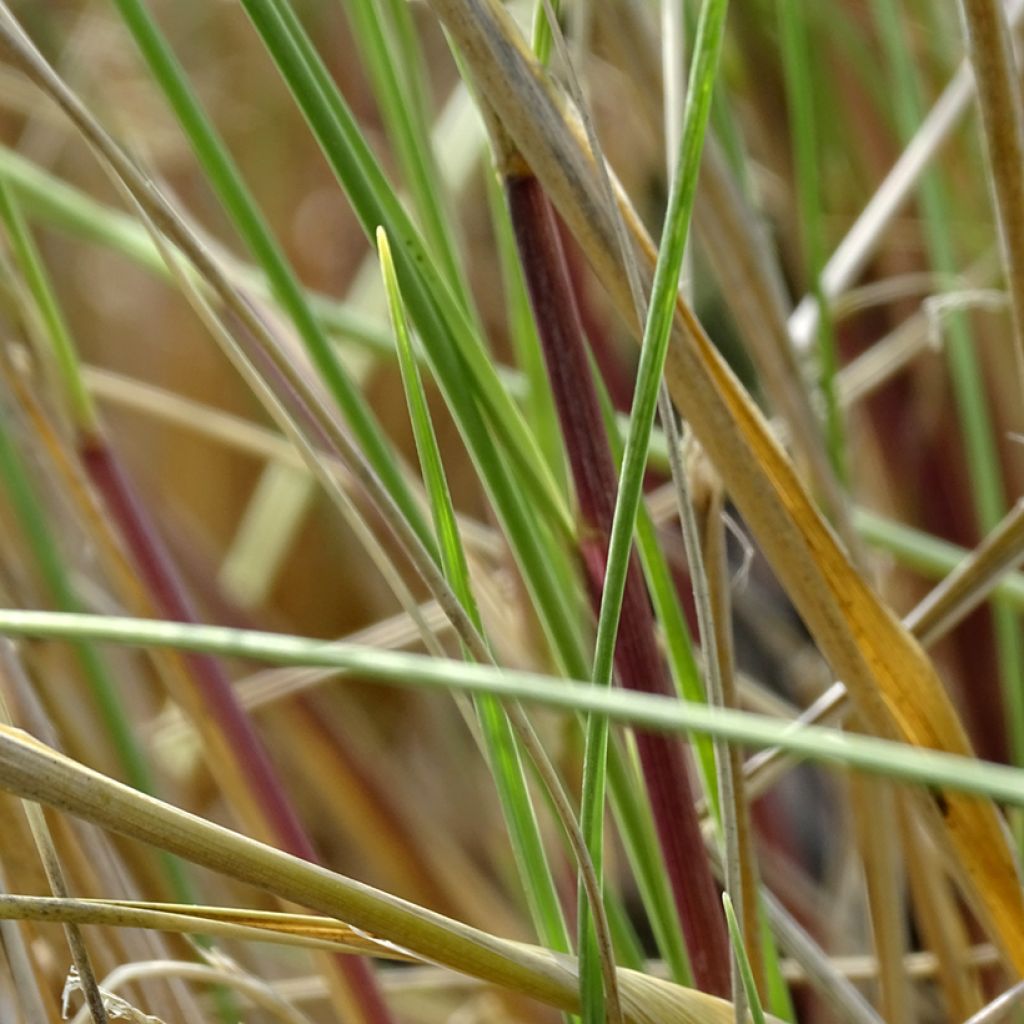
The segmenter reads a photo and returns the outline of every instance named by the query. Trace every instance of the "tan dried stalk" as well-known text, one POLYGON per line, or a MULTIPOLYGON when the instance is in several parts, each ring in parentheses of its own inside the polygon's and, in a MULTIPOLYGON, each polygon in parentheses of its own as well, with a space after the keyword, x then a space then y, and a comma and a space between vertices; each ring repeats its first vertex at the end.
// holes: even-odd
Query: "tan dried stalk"
POLYGON ((1021 99, 1018 74, 1007 16, 1002 0, 961 0, 960 5, 964 23, 969 58, 974 74, 1005 271, 1010 299, 1013 341, 1021 387, 1024 397, 1024 124, 1024 104, 1021 99))

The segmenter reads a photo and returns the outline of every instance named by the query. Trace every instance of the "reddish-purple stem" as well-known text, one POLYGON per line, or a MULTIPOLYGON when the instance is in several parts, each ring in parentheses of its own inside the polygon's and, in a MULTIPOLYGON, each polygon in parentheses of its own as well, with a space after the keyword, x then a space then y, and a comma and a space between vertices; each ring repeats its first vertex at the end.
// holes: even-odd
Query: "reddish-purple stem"
MULTIPOLYGON (((593 606, 600 607, 617 487, 617 476, 589 366, 584 335, 553 212, 535 176, 525 173, 506 177, 506 192, 520 256, 570 462, 582 523, 580 550, 593 606)), ((695 981, 701 990, 727 998, 730 993, 730 953, 723 915, 694 806, 685 749, 678 739, 641 732, 636 736, 641 766, 651 801, 658 836, 687 945, 695 981)), ((637 555, 632 552, 628 568, 615 655, 616 672, 624 687, 671 696, 675 693, 657 644, 653 612, 637 555)))
POLYGON ((631 375, 622 354, 616 350, 612 333, 591 300, 588 288, 590 271, 575 239, 560 217, 555 213, 556 223, 581 326, 614 408, 621 412, 628 412, 631 406, 633 394, 631 375))
MULTIPOLYGON (((215 658, 202 654, 185 654, 185 661, 211 715, 241 767, 240 775, 247 780, 277 843, 289 853, 312 862, 318 862, 317 854, 287 797, 266 750, 247 715, 238 702, 226 672, 215 658)), ((86 471, 114 519, 158 610, 169 620, 192 624, 200 621, 176 567, 133 486, 108 443, 101 437, 82 438, 78 449, 86 471)), ((391 1017, 370 968, 360 957, 337 955, 336 959, 367 1024, 390 1024, 391 1017)))

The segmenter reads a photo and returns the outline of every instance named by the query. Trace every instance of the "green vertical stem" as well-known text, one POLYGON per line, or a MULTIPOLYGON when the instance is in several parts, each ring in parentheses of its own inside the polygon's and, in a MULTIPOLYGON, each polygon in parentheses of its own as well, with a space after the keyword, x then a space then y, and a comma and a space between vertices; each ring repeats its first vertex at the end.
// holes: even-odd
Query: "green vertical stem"
POLYGON ((409 17, 405 2, 384 4, 379 0, 347 0, 345 5, 355 32, 359 51, 372 79, 376 98, 422 227, 426 243, 442 274, 463 308, 469 312, 472 302, 459 258, 453 227, 454 222, 432 148, 425 102, 425 83, 419 74, 420 62, 414 35, 395 22, 396 18, 407 21, 409 17))
MULTIPOLYGON (((431 513, 441 555, 442 569, 477 634, 469 641, 462 639, 463 654, 486 663, 492 662, 483 635, 483 624, 472 589, 468 565, 457 526, 455 513, 421 378, 418 372, 387 235, 381 227, 377 231, 377 242, 393 328, 395 333, 400 369, 420 464, 431 508, 431 513)), ((494 698, 478 697, 474 702, 480 722, 486 752, 534 925, 541 940, 550 948, 564 952, 571 951, 569 936, 526 782, 519 746, 506 710, 494 698)))
POLYGON ((834 327, 822 286, 821 274, 824 264, 824 242, 822 224, 820 169, 817 152, 819 144, 815 113, 816 90, 810 63, 811 50, 806 28, 806 17, 803 0, 779 0, 778 11, 784 70, 792 136, 800 230, 806 272, 820 312, 818 331, 819 384, 824 398, 826 445, 836 474, 840 481, 846 481, 844 429, 836 382, 838 358, 834 327))

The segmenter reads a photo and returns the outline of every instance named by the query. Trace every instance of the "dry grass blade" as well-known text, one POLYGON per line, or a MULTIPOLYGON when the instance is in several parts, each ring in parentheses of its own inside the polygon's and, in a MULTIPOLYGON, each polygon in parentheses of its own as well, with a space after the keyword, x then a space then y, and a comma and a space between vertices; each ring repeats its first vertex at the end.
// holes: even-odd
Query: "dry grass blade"
MULTIPOLYGON (((188 962, 161 960, 135 963, 121 966, 103 979, 102 988, 112 1017, 116 1008, 121 1016, 125 1010, 123 1002, 116 994, 117 989, 146 978, 174 978, 233 988, 262 1010, 286 1024, 310 1024, 310 1018, 298 1010, 268 984, 235 969, 188 962)), ((85 1024, 81 1010, 72 1020, 72 1024, 85 1024)), ((142 1021, 147 1022, 157 1018, 144 1016, 142 1021)))
MULTIPOLYGON (((710 688, 714 700, 729 708, 739 706, 731 610, 731 584, 727 555, 724 497, 720 482, 699 451, 692 451, 688 468, 692 477, 691 489, 694 517, 698 526, 702 559, 706 572, 715 638, 713 647, 719 663, 720 695, 710 688)), ((758 893, 760 888, 753 831, 744 780, 742 751, 734 745, 716 747, 716 758, 728 758, 729 786, 722 786, 722 798, 731 798, 732 808, 722 807, 722 829, 725 835, 726 868, 731 857, 735 858, 733 878, 726 872, 728 890, 736 905, 735 911, 742 933, 751 971, 759 992, 765 993, 764 953, 759 937, 761 918, 758 893)), ((714 673, 707 671, 709 683, 714 682, 714 673)), ((705 658, 712 653, 708 647, 705 658)))
POLYGON ((996 583, 1024 559, 1024 499, 1017 502, 1000 523, 968 557, 921 601, 906 621, 908 627, 926 645, 947 632, 987 597, 996 583))
MULTIPOLYGON (((836 675, 842 678, 872 731, 920 746, 971 755, 970 743, 932 665, 913 638, 860 576, 812 501, 761 415, 723 361, 689 308, 680 300, 665 375, 674 401, 688 420, 836 675)), ((431 0, 431 5, 456 40, 477 82, 570 226, 627 323, 636 326, 608 212, 603 207, 598 176, 584 138, 561 96, 531 57, 506 12, 491 0, 431 0)), ((1017 971, 1024 971, 1024 897, 1003 822, 992 802, 939 793, 918 803, 954 853, 961 882, 984 923, 1017 971)), ((631 208, 623 210, 634 237, 640 264, 649 274, 656 251, 631 208)))
POLYGON ((316 916, 177 904, 150 903, 138 901, 59 898, 0 894, 0 920, 31 920, 41 922, 59 922, 66 925, 107 925, 120 928, 140 928, 171 933, 198 934, 340 952, 406 961, 415 959, 339 921, 316 916))
POLYGON ((1024 182, 1020 169, 1024 161, 1024 107, 1021 102, 1018 73, 1006 10, 1001 0, 961 0, 960 4, 966 31, 970 61, 973 68, 984 134, 1011 305, 1014 341, 1020 384, 1024 388, 1024 182))
MULTIPOLYGON (((377 941, 397 946, 397 951, 426 959, 571 1012, 579 1008, 579 996, 575 959, 511 941, 472 928, 262 844, 126 787, 61 755, 19 730, 4 728, 0 730, 0 786, 25 799, 45 803, 126 836, 146 842, 294 902, 343 921, 377 941)), ((618 971, 625 1019, 636 1024, 726 1024, 733 1019, 729 1002, 631 971, 618 971)))

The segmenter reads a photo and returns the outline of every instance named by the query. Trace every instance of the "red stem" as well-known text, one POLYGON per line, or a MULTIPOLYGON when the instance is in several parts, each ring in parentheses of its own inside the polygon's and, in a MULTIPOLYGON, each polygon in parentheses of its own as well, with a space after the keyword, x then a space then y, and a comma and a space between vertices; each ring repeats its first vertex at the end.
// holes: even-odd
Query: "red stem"
MULTIPOLYGON (((571 466, 582 523, 580 550, 594 610, 600 607, 617 487, 617 476, 589 366, 579 313, 552 209, 536 178, 528 173, 506 177, 506 192, 521 260, 571 466)), ((704 991, 728 998, 730 994, 730 954, 725 924, 692 797, 686 753, 679 739, 641 732, 636 735, 641 766, 651 800, 657 832, 686 941, 696 984, 704 991)), ((676 696, 657 644, 654 617, 636 551, 629 562, 615 656, 617 675, 625 688, 671 696, 676 696)))
MULTIPOLYGON (((228 676, 219 662, 209 655, 190 653, 183 656, 202 698, 238 763, 240 777, 246 779, 280 848, 298 857, 317 864, 318 857, 247 714, 237 701, 228 676)), ((83 438, 78 449, 86 471, 116 523, 158 610, 169 620, 185 623, 200 622, 190 597, 167 550, 136 491, 110 446, 100 436, 83 438)), ((392 1018, 369 966, 358 956, 335 955, 339 968, 367 1024, 390 1024, 392 1018)))

